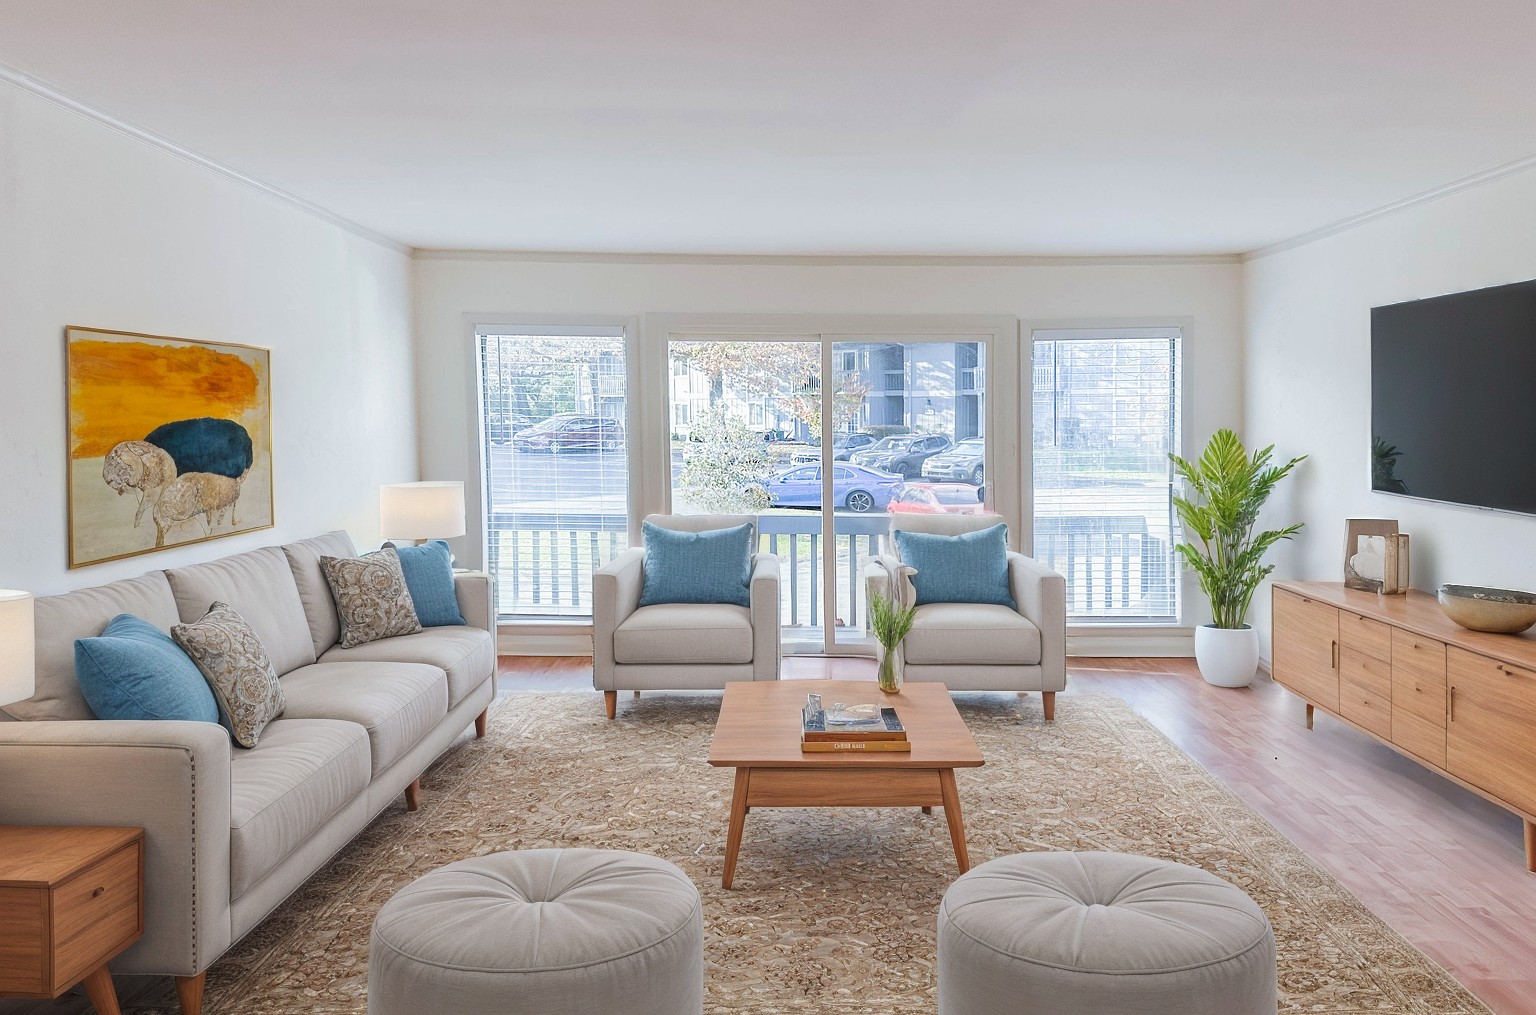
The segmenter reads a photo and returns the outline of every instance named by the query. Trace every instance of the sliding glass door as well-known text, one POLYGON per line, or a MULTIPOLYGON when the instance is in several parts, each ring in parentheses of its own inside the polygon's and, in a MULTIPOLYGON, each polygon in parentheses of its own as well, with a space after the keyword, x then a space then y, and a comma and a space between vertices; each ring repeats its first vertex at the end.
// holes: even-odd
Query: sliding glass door
MULTIPOLYGON (((685 513, 747 513, 757 516, 761 550, 780 556, 784 648, 791 653, 869 652, 864 572, 886 537, 894 514, 961 514, 998 509, 990 433, 998 425, 987 401, 988 362, 1004 328, 973 333, 902 334, 895 332, 787 334, 765 329, 753 332, 668 330, 665 377, 670 510, 685 513)), ((1012 495, 1002 498, 1016 526, 1020 500, 1017 462, 1009 470, 1012 495)))

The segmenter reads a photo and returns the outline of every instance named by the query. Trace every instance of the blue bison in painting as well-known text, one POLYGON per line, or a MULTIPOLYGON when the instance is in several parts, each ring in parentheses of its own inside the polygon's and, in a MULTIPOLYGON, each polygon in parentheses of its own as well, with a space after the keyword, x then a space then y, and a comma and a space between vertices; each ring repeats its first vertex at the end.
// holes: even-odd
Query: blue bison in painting
POLYGON ((203 473, 239 479, 253 464, 253 443, 247 429, 232 420, 202 417, 171 422, 158 426, 145 437, 145 441, 164 450, 175 463, 178 476, 188 473, 203 473))

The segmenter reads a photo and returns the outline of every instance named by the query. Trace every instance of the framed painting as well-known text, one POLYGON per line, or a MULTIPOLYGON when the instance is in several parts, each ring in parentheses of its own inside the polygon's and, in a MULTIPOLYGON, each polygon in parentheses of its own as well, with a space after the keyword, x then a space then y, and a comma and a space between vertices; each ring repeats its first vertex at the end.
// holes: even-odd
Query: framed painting
POLYGON ((269 349, 71 326, 67 328, 69 568, 74 568, 273 526, 269 349))

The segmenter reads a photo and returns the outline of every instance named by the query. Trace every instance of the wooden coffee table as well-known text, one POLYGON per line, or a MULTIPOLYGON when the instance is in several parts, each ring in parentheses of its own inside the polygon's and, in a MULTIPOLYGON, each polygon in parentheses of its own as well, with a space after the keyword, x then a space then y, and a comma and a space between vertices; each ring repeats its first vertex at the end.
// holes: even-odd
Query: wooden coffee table
POLYGON ((711 766, 736 768, 722 886, 732 885, 747 813, 753 807, 921 807, 926 813, 934 806, 943 806, 960 872, 970 869, 954 768, 982 766, 985 761, 943 683, 907 683, 899 694, 885 695, 869 681, 815 681, 728 682, 708 761, 711 766), (875 702, 896 709, 912 744, 912 752, 842 753, 805 753, 800 750, 801 711, 808 692, 820 693, 825 704, 875 702))

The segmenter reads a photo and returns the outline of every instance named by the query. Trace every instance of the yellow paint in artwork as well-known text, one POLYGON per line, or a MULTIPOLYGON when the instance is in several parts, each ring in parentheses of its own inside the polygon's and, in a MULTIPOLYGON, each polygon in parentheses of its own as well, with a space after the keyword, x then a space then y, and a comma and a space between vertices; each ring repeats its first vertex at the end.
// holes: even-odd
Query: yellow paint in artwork
POLYGON ((235 354, 200 345, 158 345, 140 342, 76 340, 69 343, 72 458, 101 457, 120 441, 141 439, 155 428, 169 421, 202 417, 237 419, 262 407, 263 378, 259 376, 260 365, 235 354))

